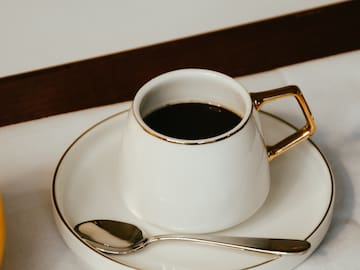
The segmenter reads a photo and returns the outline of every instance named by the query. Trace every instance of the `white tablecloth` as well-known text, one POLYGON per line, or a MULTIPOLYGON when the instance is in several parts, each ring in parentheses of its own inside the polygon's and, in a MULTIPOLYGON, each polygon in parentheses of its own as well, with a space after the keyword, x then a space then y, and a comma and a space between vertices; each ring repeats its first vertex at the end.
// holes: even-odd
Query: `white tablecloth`
MULTIPOLYGON (((262 90, 290 84, 297 84, 304 92, 317 122, 318 130, 313 139, 330 162, 336 181, 336 196, 333 221, 329 231, 322 244, 311 257, 298 267, 299 270, 340 269, 360 269, 359 255, 360 251, 360 135, 360 51, 348 53, 286 67, 260 74, 239 78, 239 81, 251 91, 262 90)), ((55 226, 51 211, 50 192, 53 173, 58 160, 68 145, 83 131, 96 122, 121 109, 122 104, 115 104, 19 124, 0 128, 0 189, 3 196, 7 228, 7 239, 3 269, 34 269, 41 270, 50 269, 54 270, 73 269, 81 270, 88 268, 68 248, 62 240, 55 226)), ((295 124, 302 125, 303 117, 292 101, 283 100, 267 106, 263 109, 270 111, 295 124)))

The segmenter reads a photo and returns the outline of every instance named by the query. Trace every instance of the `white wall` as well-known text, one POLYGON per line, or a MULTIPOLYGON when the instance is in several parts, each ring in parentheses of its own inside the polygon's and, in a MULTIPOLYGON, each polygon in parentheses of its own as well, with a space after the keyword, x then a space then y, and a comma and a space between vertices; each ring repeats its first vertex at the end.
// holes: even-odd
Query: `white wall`
POLYGON ((335 0, 291 1, 257 0, 180 0, 176 1, 164 0, 96 0, 64 0, 60 1, 48 0, 0 0, 0 77, 11 75, 33 70, 108 54, 206 32, 225 28, 246 23, 343 1, 335 0))

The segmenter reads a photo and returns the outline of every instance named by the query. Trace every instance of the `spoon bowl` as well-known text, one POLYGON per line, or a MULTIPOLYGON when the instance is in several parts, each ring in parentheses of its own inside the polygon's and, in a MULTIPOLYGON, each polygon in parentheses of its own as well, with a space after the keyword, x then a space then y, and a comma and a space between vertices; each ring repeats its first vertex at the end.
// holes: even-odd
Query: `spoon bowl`
POLYGON ((92 220, 83 222, 75 226, 74 230, 78 233, 78 235, 94 248, 105 253, 119 255, 123 255, 138 251, 150 244, 159 241, 171 240, 182 241, 187 241, 205 244, 221 246, 230 248, 279 255, 304 254, 311 246, 309 242, 305 240, 290 239, 268 238, 244 237, 235 237, 215 235, 198 234, 180 235, 176 234, 162 235, 147 237, 141 229, 132 224, 119 221, 107 220, 92 220))

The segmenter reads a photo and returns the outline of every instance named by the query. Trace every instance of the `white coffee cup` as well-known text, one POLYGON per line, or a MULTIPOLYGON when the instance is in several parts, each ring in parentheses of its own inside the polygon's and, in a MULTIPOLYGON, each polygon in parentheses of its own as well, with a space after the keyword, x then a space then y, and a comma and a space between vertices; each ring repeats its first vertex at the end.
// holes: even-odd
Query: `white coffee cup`
POLYGON ((238 82, 223 74, 209 70, 195 69, 184 69, 163 74, 146 83, 136 94, 129 113, 128 122, 123 134, 120 148, 119 179, 121 194, 130 210, 139 218, 150 223, 172 231, 192 233, 206 233, 225 229, 240 223, 252 215, 262 206, 268 195, 270 184, 269 161, 301 141, 305 140, 315 132, 315 125, 310 111, 299 89, 294 85, 263 92, 249 94, 238 82), (170 137, 155 131, 144 122, 144 117, 155 110, 170 104, 196 102, 219 105, 241 116, 242 120, 233 128, 218 136, 195 140, 188 140, 170 137), (284 96, 295 96, 304 113, 307 123, 302 129, 273 146, 265 146, 257 111, 263 103, 284 96))

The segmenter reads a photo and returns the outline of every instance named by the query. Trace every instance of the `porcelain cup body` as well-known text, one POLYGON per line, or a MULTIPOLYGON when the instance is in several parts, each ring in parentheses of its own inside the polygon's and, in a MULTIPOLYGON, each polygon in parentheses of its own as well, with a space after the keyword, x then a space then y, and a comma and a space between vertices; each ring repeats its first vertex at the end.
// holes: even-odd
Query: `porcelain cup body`
POLYGON ((239 83, 227 76, 213 71, 196 69, 184 69, 163 74, 146 83, 137 93, 129 113, 127 126, 123 133, 120 150, 119 179, 121 194, 129 208, 136 216, 155 225, 174 231, 196 233, 204 233, 216 231, 231 227, 250 217, 264 203, 270 188, 269 163, 257 114, 249 94, 239 83), (232 129, 218 136, 200 140, 186 140, 168 137, 153 130, 143 122, 144 116, 156 109, 172 103, 199 102, 220 105, 242 116, 241 122, 232 129))

